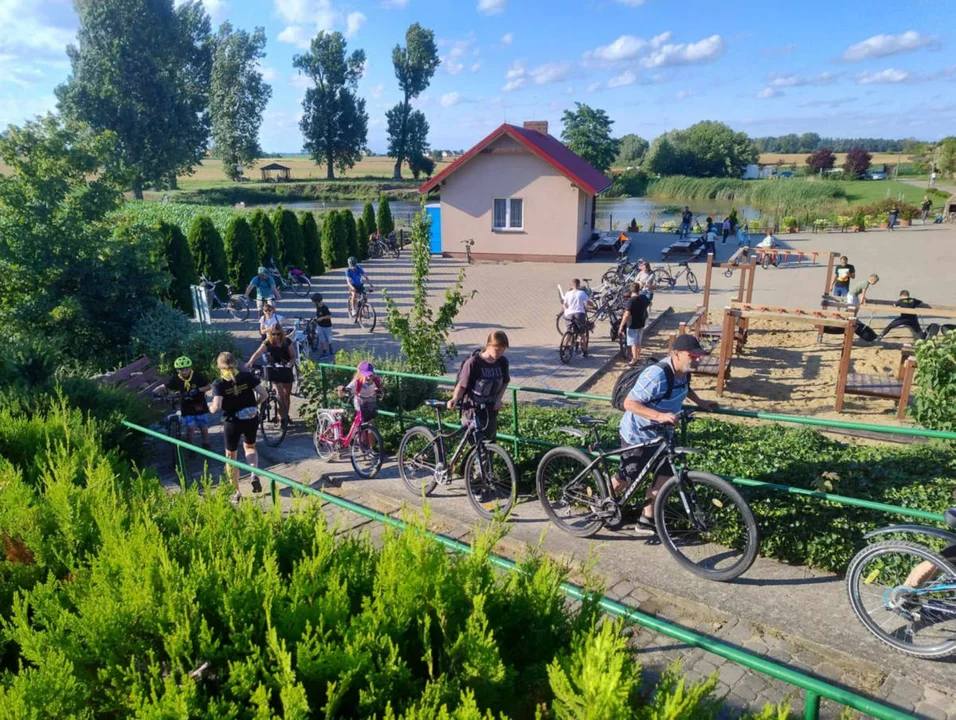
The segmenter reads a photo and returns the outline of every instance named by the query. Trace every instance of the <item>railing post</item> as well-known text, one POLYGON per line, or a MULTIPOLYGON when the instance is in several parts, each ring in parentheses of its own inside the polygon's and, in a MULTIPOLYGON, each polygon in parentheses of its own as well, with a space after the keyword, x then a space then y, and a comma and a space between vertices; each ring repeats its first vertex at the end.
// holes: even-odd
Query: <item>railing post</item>
POLYGON ((279 505, 279 492, 278 485, 274 479, 270 479, 270 486, 271 500, 274 508, 279 505))
POLYGON ((188 484, 188 478, 184 456, 181 445, 176 445, 177 462, 181 476, 183 480, 184 484, 188 484))
POLYGON ((518 437, 520 436, 519 429, 519 423, 517 399, 517 393, 518 391, 516 387, 511 387, 512 413, 512 420, 514 440, 513 442, 515 457, 517 457, 519 450, 519 444, 518 437))
POLYGON ((326 369, 324 364, 320 364, 320 373, 321 383, 323 402, 324 407, 328 407, 328 391, 326 369))
POLYGON ((805 720, 818 720, 821 696, 817 693, 808 689, 805 692, 805 712, 804 714, 805 720))
POLYGON ((398 399, 398 404, 397 408, 398 412, 398 419, 400 427, 400 431, 404 433, 404 423, 402 407, 401 375, 396 376, 396 383, 398 399))

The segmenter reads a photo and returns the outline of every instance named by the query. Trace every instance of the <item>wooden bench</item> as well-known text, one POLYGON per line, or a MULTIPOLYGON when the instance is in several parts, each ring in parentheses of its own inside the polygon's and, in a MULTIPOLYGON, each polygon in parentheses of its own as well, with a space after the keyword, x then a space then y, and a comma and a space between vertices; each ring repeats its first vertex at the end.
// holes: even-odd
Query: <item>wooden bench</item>
POLYGON ((845 392, 847 394, 898 400, 897 417, 903 419, 909 402, 916 365, 915 358, 905 359, 902 378, 873 374, 848 373, 847 378, 845 392))
POLYGON ((98 380, 103 383, 115 386, 140 395, 147 395, 164 383, 165 379, 160 377, 158 369, 153 365, 153 361, 146 356, 142 356, 130 364, 98 380))
POLYGON ((607 252, 622 254, 626 253, 630 246, 630 240, 620 241, 620 233, 611 232, 602 234, 590 241, 584 246, 583 251, 589 259, 598 253, 607 252))

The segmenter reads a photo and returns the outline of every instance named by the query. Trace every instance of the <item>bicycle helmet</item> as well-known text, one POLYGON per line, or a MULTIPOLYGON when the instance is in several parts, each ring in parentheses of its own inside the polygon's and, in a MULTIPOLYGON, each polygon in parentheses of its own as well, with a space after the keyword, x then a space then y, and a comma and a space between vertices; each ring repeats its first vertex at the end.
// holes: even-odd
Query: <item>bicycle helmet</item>
POLYGON ((176 358, 174 362, 174 368, 177 370, 188 369, 192 367, 192 363, 191 359, 187 356, 181 356, 176 358))
POLYGON ((265 266, 260 266, 257 271, 257 274, 261 275, 265 275, 269 272, 265 266))
POLYGON ((351 255, 348 259, 347 264, 348 262, 348 267, 352 268, 356 267, 357 263, 356 257, 352 256, 351 255))
POLYGON ((322 302, 323 298, 323 296, 319 293, 315 293, 311 295, 311 299, 314 303, 318 303, 322 302))

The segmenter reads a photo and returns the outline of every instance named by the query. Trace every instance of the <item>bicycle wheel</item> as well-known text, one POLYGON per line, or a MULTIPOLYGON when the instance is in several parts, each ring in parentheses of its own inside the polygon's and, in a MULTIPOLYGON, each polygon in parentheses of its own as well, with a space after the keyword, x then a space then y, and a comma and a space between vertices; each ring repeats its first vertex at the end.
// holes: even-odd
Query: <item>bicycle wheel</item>
POLYGON ((326 411, 317 413, 316 427, 313 436, 313 441, 317 456, 323 460, 327 460, 331 458, 335 451, 336 447, 336 440, 334 436, 334 427, 337 421, 336 417, 331 413, 326 411))
POLYGON ((563 336, 559 348, 559 356, 563 364, 569 363, 573 355, 574 343, 574 334, 568 329, 563 336))
MULTIPOLYGON (((297 361, 292 367, 293 373, 293 381, 291 391, 293 395, 299 396, 301 391, 301 375, 300 366, 297 361)), ((302 354, 298 354, 297 357, 301 358, 302 354)))
POLYGON ((621 359, 628 360, 631 358, 630 348, 627 343, 626 331, 621 333, 618 333, 617 340, 619 348, 619 354, 621 359))
POLYGON ((699 284, 695 274, 690 270, 688 269, 686 273, 686 279, 687 285, 690 290, 695 293, 699 292, 699 284))
POLYGON ((364 302, 361 306, 358 315, 358 321, 361 327, 371 333, 374 329, 377 321, 377 317, 375 309, 368 302, 364 302))
POLYGON ((297 296, 302 297, 311 294, 312 288, 311 280, 307 276, 301 275, 294 275, 291 279, 292 292, 297 296))
POLYGON ((700 577, 717 581, 726 581, 738 577, 752 565, 758 549, 758 535, 755 520, 745 500, 730 483, 712 474, 687 470, 683 482, 679 475, 668 480, 661 489, 654 505, 654 518, 661 541, 682 567, 700 577))
POLYGON ((361 477, 366 479, 375 477, 382 465, 383 457, 383 442, 380 434, 374 426, 363 423, 354 435, 350 444, 351 452, 351 462, 354 470, 361 477))
POLYGON ((614 285, 618 284, 619 280, 619 276, 618 272, 616 268, 612 268, 604 273, 601 278, 601 284, 606 286, 614 284, 614 285))
POLYGON ((585 538, 593 535, 604 526, 604 522, 597 514, 606 495, 599 473, 596 469, 584 473, 591 461, 582 451, 571 447, 557 447, 545 454, 538 466, 536 474, 536 485, 538 498, 550 520, 561 530, 573 536, 585 538))
POLYGON ((463 474, 469 500, 478 515, 486 519, 507 518, 514 506, 517 494, 517 475, 512 459, 505 449, 494 443, 482 442, 469 455, 465 462, 463 474))
MULTIPOLYGON (((166 421, 165 426, 165 430, 168 437, 178 440, 182 440, 182 423, 181 418, 177 415, 171 415, 166 421)), ((174 470, 179 470, 179 460, 180 448, 176 445, 172 443, 166 443, 170 448, 172 452, 172 457, 171 464, 174 470)))
POLYGON ((563 336, 566 330, 564 320, 563 321, 564 314, 563 310, 558 312, 555 321, 555 326, 559 336, 563 336))
POLYGON ((849 599, 854 612, 865 627, 880 640, 903 653, 922 658, 938 658, 956 654, 956 567, 934 552, 917 543, 890 540, 867 546, 852 559, 846 576, 849 599), (909 587, 906 580, 919 563, 927 563, 926 579, 916 587, 909 587))
POLYGON ((422 426, 414 426, 407 431, 401 441, 398 454, 398 464, 401 477, 409 491, 418 497, 431 495, 437 485, 437 470, 440 463, 436 437, 429 428, 422 426))
POLYGON ((238 321, 244 321, 248 318, 249 312, 248 304, 234 296, 235 297, 230 298, 227 304, 227 309, 232 318, 238 321))
POLYGON ((382 246, 380 243, 376 242, 369 247, 370 258, 375 259, 379 259, 382 255, 382 246))
POLYGON ((768 269, 772 263, 771 262, 771 253, 767 252, 761 253, 761 260, 760 264, 763 269, 768 269))
POLYGON ((401 252, 401 248, 396 247, 395 248, 390 250, 389 253, 393 259, 400 259, 401 252))
POLYGON ((263 440, 269 447, 277 447, 284 441, 288 428, 287 423, 283 421, 284 404, 278 395, 270 395, 260 407, 260 416, 259 429, 263 440))
POLYGON ((675 286, 675 281, 666 267, 661 266, 653 270, 657 283, 658 289, 664 289, 675 286))

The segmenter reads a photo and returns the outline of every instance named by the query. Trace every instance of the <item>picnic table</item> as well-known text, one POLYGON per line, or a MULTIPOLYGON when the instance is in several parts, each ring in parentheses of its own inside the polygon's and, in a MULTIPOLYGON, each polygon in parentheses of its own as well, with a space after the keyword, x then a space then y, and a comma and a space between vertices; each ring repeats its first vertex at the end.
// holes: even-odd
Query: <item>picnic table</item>
POLYGON ((615 231, 601 233, 592 239, 585 245, 584 250, 585 254, 589 259, 598 253, 607 252, 619 254, 627 254, 630 244, 630 239, 622 241, 620 238, 620 233, 615 231))
POLYGON ((662 260, 666 262, 673 257, 678 257, 683 260, 692 261, 697 260, 704 252, 704 245, 696 239, 687 239, 676 241, 662 250, 662 260))

